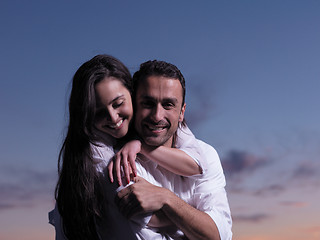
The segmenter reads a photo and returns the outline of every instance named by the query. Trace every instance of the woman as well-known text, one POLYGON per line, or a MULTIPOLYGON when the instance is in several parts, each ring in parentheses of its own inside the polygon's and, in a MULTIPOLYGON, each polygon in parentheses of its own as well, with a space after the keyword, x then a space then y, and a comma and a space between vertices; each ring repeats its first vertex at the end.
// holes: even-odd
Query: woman
MULTIPOLYGON (((103 239, 104 231, 110 240, 111 236, 117 225, 111 222, 117 219, 121 220, 121 216, 114 217, 111 212, 115 207, 110 196, 114 197, 114 189, 110 188, 106 189, 104 185, 103 173, 114 154, 114 149, 123 142, 127 142, 133 134, 128 134, 133 114, 133 110, 131 98, 131 75, 127 68, 116 58, 106 55, 98 55, 85 63, 78 69, 73 78, 73 84, 69 104, 69 122, 68 131, 60 152, 58 165, 59 179, 56 187, 55 196, 59 213, 63 221, 62 225, 64 234, 68 239, 103 239), (102 222, 109 223, 108 229, 104 229, 102 222)), ((187 176, 200 173, 200 168, 193 158, 178 149, 158 149, 164 153, 155 156, 164 156, 163 159, 152 158, 152 153, 138 141, 133 144, 129 144, 124 147, 131 152, 149 154, 150 158, 160 164, 167 159, 167 154, 171 155, 180 160, 169 164, 174 170, 176 164, 183 162, 183 166, 189 166, 176 173, 187 176)), ((131 156, 130 164, 135 174, 136 169, 131 156)), ((125 174, 128 182, 129 169, 124 167, 125 174)), ((124 156, 122 160, 118 158, 117 167, 120 161, 124 161, 130 156, 124 156)), ((56 228, 59 223, 54 218, 56 228)))

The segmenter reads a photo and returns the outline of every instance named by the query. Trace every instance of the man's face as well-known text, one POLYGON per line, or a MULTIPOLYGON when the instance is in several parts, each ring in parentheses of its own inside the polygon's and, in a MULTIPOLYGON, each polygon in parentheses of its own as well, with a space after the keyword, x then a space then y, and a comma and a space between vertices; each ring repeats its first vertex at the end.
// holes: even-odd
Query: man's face
POLYGON ((168 147, 172 146, 173 135, 176 131, 178 127, 178 123, 183 121, 185 108, 185 103, 182 107, 182 102, 183 98, 182 93, 182 87, 178 79, 174 79, 160 76, 151 76, 139 84, 136 94, 135 129, 146 144, 153 146, 159 146, 163 145, 168 147))

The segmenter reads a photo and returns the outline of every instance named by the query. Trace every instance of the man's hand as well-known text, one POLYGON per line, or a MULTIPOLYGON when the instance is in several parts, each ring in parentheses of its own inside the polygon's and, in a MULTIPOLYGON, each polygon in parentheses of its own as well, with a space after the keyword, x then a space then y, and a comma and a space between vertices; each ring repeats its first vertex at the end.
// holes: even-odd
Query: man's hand
POLYGON ((134 180, 135 183, 120 191, 117 195, 116 201, 122 214, 127 217, 130 218, 135 215, 140 213, 153 212, 160 210, 166 202, 166 198, 172 193, 168 190, 164 188, 158 187, 150 183, 144 179, 140 177, 135 177, 134 180))
POLYGON ((123 215, 129 218, 139 213, 154 212, 161 210, 175 226, 183 232, 189 240, 198 240, 202 239, 209 240, 220 240, 219 232, 214 222, 209 215, 192 207, 173 193, 165 188, 154 186, 156 185, 151 184, 141 177, 135 177, 134 179, 135 183, 122 190, 118 193, 116 201, 123 215))

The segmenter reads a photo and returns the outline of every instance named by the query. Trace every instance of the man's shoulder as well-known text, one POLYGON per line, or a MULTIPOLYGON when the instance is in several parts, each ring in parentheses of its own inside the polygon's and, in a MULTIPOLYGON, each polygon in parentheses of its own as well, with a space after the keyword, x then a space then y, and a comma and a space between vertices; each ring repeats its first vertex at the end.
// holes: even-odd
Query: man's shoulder
POLYGON ((208 155, 208 154, 212 157, 214 156, 218 158, 219 159, 218 153, 217 152, 215 148, 209 144, 199 139, 196 139, 197 142, 203 153, 203 154, 208 155))
POLYGON ((215 148, 209 144, 201 140, 197 139, 198 146, 201 148, 202 156, 201 156, 206 163, 206 168, 204 172, 205 175, 208 175, 215 174, 223 172, 221 164, 220 158, 215 148))

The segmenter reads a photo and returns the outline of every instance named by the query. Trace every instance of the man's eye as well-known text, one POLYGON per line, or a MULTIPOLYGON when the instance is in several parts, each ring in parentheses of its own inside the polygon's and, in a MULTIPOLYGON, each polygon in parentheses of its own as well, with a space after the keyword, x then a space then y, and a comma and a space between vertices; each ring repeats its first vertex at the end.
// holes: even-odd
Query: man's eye
POLYGON ((141 103, 142 107, 146 108, 150 108, 153 107, 154 103, 153 105, 153 102, 147 101, 142 101, 141 103))
POLYGON ((171 109, 175 107, 176 106, 172 103, 164 103, 163 106, 163 108, 167 109, 171 109))

